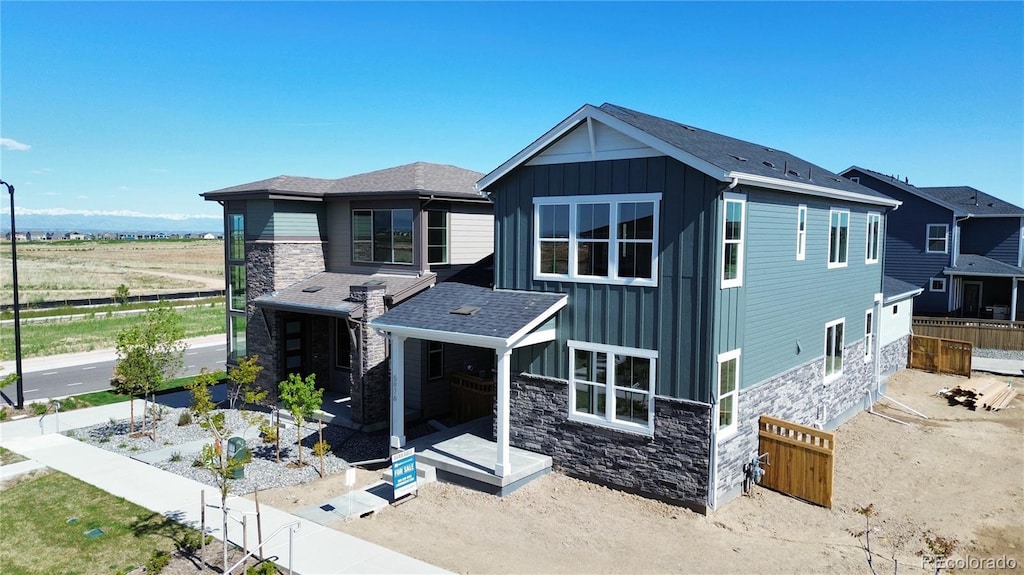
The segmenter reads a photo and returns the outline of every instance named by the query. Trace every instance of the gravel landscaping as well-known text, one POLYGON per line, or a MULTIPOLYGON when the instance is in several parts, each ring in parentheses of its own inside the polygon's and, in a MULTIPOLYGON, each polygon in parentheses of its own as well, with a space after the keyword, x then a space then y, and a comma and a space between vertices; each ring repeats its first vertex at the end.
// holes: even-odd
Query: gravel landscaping
MULTIPOLYGON (((193 465, 204 443, 213 443, 212 434, 195 423, 178 426, 179 417, 188 408, 166 408, 158 424, 155 441, 147 435, 129 435, 129 420, 120 420, 75 430, 65 434, 100 448, 148 462, 162 469, 216 487, 214 476, 209 470, 193 465)), ((303 429, 303 465, 299 467, 295 424, 282 421, 280 453, 280 463, 276 458, 276 449, 274 443, 264 443, 256 430, 243 419, 241 410, 224 409, 226 429, 231 430, 229 436, 243 436, 253 456, 251 462, 245 466, 244 478, 230 481, 230 493, 240 495, 253 492, 257 487, 261 490, 299 485, 321 478, 319 458, 313 454, 312 447, 319 439, 316 422, 307 422, 303 429)), ((350 464, 388 457, 388 438, 385 432, 369 434, 331 425, 323 425, 323 439, 331 445, 331 452, 324 457, 325 476, 343 472, 350 464)), ((409 429, 411 436, 420 435, 429 431, 429 427, 409 429)), ((141 424, 140 415, 136 413, 136 430, 141 424)))
POLYGON ((996 359, 1024 360, 1024 351, 972 348, 972 356, 976 357, 996 359))

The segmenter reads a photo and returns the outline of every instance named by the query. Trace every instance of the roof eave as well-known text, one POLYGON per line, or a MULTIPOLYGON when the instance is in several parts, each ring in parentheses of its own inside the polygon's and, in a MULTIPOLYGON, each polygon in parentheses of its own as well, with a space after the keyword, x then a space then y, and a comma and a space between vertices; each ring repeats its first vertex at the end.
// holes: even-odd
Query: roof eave
POLYGON ((894 199, 873 196, 810 184, 798 182, 792 182, 775 178, 740 172, 728 172, 727 178, 743 184, 769 188, 788 192, 849 201, 879 205, 895 208, 899 207, 903 202, 894 199))
POLYGON ((883 305, 887 305, 896 302, 901 301, 915 297, 924 292, 923 288, 916 288, 916 289, 883 297, 883 305))
POLYGON ((969 214, 962 211, 958 206, 945 202, 914 189, 910 185, 899 182, 900 186, 893 185, 893 182, 888 182, 884 179, 880 177, 878 173, 868 169, 855 166, 852 166, 840 173, 844 178, 846 173, 852 170, 856 170, 865 175, 873 178, 883 183, 886 183, 904 192, 909 193, 919 198, 951 211, 954 217, 963 217, 969 214))

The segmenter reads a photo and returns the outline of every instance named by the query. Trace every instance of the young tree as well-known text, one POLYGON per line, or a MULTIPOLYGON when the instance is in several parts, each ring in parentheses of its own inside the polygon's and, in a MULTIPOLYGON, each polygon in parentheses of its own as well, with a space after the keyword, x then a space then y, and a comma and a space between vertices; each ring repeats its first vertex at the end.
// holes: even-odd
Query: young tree
POLYGON ((223 371, 219 370, 213 371, 209 371, 204 366, 191 382, 185 384, 185 388, 189 391, 192 399, 191 402, 190 411, 197 419, 202 420, 216 407, 212 400, 212 395, 210 389, 221 377, 223 371))
MULTIPOLYGON (((116 339, 117 361, 114 378, 111 383, 117 389, 124 389, 130 396, 142 395, 148 408, 149 396, 154 394, 161 382, 177 373, 183 365, 183 357, 187 345, 183 340, 185 334, 181 316, 167 304, 162 304, 149 310, 133 325, 119 332, 116 339)), ((143 430, 145 430, 145 410, 143 416, 143 430)), ((152 432, 155 439, 155 424, 152 432)))
POLYGON ((223 570, 227 571, 227 548, 228 544, 227 535, 228 509, 226 503, 230 488, 230 481, 235 478, 236 471, 251 461, 251 453, 247 449, 241 457, 228 457, 227 452, 226 438, 230 435, 230 430, 218 427, 214 419, 213 411, 208 411, 202 416, 205 429, 209 429, 215 439, 213 443, 204 445, 199 457, 199 464, 212 473, 215 479, 221 495, 222 525, 222 532, 224 536, 223 570))
POLYGON ((297 425, 297 437, 298 459, 299 465, 302 465, 302 448, 301 444, 303 423, 313 412, 321 408, 323 391, 315 387, 315 374, 310 374, 304 380, 299 374, 291 373, 287 380, 279 382, 279 397, 285 406, 291 413, 297 425))
POLYGON ((239 360, 238 365, 229 369, 228 376, 230 380, 228 394, 229 406, 232 410, 240 397, 245 404, 261 405, 268 397, 268 391, 254 386, 259 374, 263 370, 262 366, 258 365, 259 355, 252 355, 239 360))

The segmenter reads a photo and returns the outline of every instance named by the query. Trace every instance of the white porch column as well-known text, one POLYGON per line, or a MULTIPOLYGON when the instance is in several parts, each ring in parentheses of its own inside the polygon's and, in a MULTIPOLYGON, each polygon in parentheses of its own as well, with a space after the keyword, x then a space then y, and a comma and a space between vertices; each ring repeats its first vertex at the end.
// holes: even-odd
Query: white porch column
POLYGON ((390 334, 390 340, 391 392, 391 430, 390 447, 396 449, 404 448, 406 441, 404 430, 404 418, 405 414, 404 395, 404 345, 406 337, 390 334))
POLYGON ((1020 278, 1015 277, 1012 278, 1011 295, 1010 315, 1009 319, 1012 321, 1016 321, 1017 317, 1018 285, 1020 278))
POLYGON ((495 470, 495 474, 500 477, 505 477, 511 474, 509 437, 510 433, 510 364, 512 349, 500 349, 495 351, 497 358, 496 381, 497 455, 495 470))

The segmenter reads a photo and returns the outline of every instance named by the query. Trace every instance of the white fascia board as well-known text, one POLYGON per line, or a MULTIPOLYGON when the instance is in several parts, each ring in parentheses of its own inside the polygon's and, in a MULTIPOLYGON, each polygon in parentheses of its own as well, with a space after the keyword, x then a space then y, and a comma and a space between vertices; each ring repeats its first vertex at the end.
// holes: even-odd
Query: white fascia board
POLYGON ((532 320, 508 338, 508 348, 519 347, 519 342, 528 336, 535 329, 561 309, 567 305, 568 297, 564 295, 561 299, 538 315, 532 320))
POLYGON ((968 272, 952 270, 944 270, 944 275, 953 276, 978 277, 1009 278, 1024 279, 1024 274, 1008 273, 995 273, 973 272, 968 272))
POLYGON ((965 213, 965 214, 956 216, 959 217, 966 217, 972 219, 995 218, 1018 218, 1023 217, 1018 214, 982 214, 965 213))
POLYGON ((525 163, 533 156, 539 153, 580 124, 595 120, 636 140, 668 156, 678 160, 722 182, 728 181, 728 177, 723 169, 695 156, 606 113, 593 105, 586 104, 517 154, 477 182, 477 189, 482 191, 517 167, 525 163))
POLYGON ((376 330, 384 331, 402 337, 447 343, 494 349, 503 349, 509 347, 505 339, 498 337, 470 334, 404 326, 392 325, 371 320, 370 327, 376 330))
POLYGON ((900 190, 918 197, 924 200, 949 210, 953 213, 954 217, 963 217, 969 215, 956 206, 945 202, 916 190, 911 186, 903 182, 895 181, 886 181, 884 176, 870 170, 856 166, 852 166, 839 173, 844 178, 846 173, 852 170, 856 170, 879 181, 893 186, 900 190))
POLYGON ((879 205, 895 208, 901 205, 900 201, 893 199, 883 198, 798 182, 792 182, 776 178, 740 172, 728 172, 727 179, 736 179, 739 183, 801 194, 823 197, 842 200, 879 205))
POLYGON ((888 305, 899 301, 903 301, 907 299, 910 299, 919 295, 924 291, 923 288, 919 288, 903 293, 897 294, 887 297, 883 299, 883 305, 888 305))

